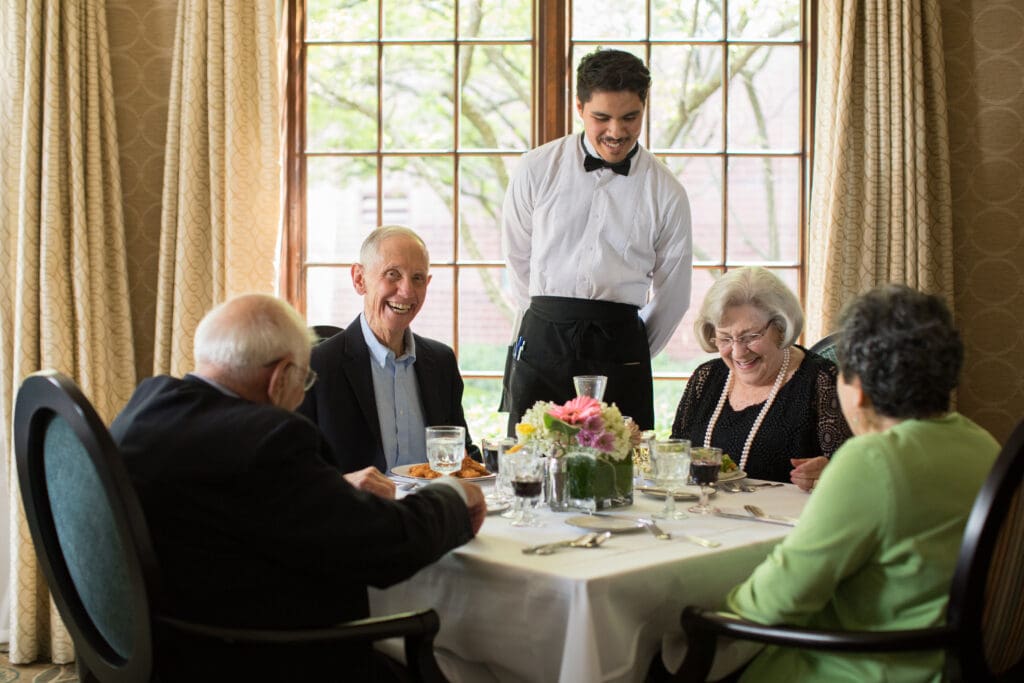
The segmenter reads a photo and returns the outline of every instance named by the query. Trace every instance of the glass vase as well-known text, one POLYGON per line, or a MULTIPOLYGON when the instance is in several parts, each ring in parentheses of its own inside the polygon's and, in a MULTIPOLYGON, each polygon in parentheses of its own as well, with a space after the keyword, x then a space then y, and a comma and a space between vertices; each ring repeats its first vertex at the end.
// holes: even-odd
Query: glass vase
POLYGON ((589 512, 611 508, 631 505, 633 501, 633 464, 631 456, 619 459, 593 448, 573 447, 564 455, 567 486, 567 500, 569 507, 589 512))

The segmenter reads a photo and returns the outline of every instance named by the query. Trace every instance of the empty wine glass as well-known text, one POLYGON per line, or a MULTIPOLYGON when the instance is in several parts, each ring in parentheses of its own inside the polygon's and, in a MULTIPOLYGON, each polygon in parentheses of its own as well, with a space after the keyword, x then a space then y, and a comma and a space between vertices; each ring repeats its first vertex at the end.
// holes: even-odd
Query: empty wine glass
POLYGON ((427 458, 431 469, 445 476, 450 476, 460 469, 465 455, 465 428, 461 426, 432 426, 426 428, 426 444, 427 458))
POLYGON ((516 513, 512 526, 542 526, 535 511, 542 497, 545 459, 541 457, 541 449, 530 446, 506 455, 505 464, 510 465, 512 486, 515 499, 515 509, 516 513))
POLYGON ((684 519, 688 517, 684 512, 675 508, 675 493, 686 484, 690 469, 690 441, 685 439, 667 439, 665 440, 655 440, 650 443, 650 454, 652 471, 657 484, 665 489, 666 493, 664 507, 655 517, 666 519, 684 519))
POLYGON ((709 494, 713 489, 712 485, 718 480, 722 458, 722 449, 715 447, 699 447, 692 449, 690 472, 696 482, 700 487, 700 500, 698 504, 689 508, 690 513, 709 514, 715 510, 708 503, 709 494))
POLYGON ((594 398, 600 402, 603 398, 607 382, 607 377, 602 375, 581 375, 572 377, 577 396, 588 396, 594 398))

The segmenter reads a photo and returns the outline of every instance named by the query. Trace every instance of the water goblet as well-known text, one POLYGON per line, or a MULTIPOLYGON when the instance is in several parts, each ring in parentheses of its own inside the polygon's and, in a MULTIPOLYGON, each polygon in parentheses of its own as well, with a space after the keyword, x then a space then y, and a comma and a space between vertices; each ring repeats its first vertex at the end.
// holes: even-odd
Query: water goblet
POLYGON ((572 377, 577 396, 588 396, 594 398, 600 402, 603 398, 607 382, 607 377, 603 375, 581 375, 572 377))
POLYGON ((483 463, 487 470, 496 475, 493 488, 487 496, 489 502, 496 504, 506 503, 511 496, 511 491, 506 492, 506 487, 502 487, 502 481, 500 457, 502 451, 512 447, 516 442, 515 438, 507 437, 501 438, 482 439, 481 447, 483 463))
POLYGON ((515 439, 509 437, 498 441, 498 469, 495 481, 495 496, 503 502, 510 502, 514 503, 499 516, 508 519, 515 519, 518 515, 518 511, 515 505, 515 500, 512 487, 512 466, 511 459, 521 446, 517 448, 515 439))
POLYGON ((713 490, 712 485, 718 480, 722 458, 722 449, 715 447, 699 447, 692 449, 690 471, 697 484, 700 485, 700 500, 698 504, 689 508, 690 512, 706 515, 712 513, 715 509, 708 504, 709 493, 713 490))
POLYGON ((538 448, 527 447, 518 450, 507 457, 505 463, 510 464, 512 487, 515 498, 516 514, 512 526, 541 526, 535 510, 542 496, 545 467, 545 460, 541 455, 542 451, 538 448))
POLYGON ((664 507, 655 517, 671 520, 688 518, 685 512, 676 509, 675 502, 675 493, 686 484, 690 469, 690 441, 685 439, 666 439, 650 441, 650 454, 652 470, 657 484, 665 489, 666 493, 664 507))
POLYGON ((426 428, 426 444, 427 458, 431 469, 445 476, 451 476, 460 469, 465 453, 465 428, 460 426, 432 426, 426 428))

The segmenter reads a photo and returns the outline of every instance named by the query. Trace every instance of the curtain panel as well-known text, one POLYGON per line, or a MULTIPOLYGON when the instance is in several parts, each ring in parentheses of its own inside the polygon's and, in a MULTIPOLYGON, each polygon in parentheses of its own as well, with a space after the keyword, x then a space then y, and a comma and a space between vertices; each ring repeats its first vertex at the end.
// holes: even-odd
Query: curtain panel
POLYGON ((11 428, 14 398, 25 376, 42 368, 54 368, 76 379, 104 419, 110 421, 131 395, 135 380, 120 177, 104 0, 4 0, 0 5, 2 77, 0 81, 0 155, 2 159, 0 253, 4 277, 0 283, 0 403, 5 427, 0 442, 7 457, 5 502, 9 507, 9 577, 5 602, 10 606, 10 661, 21 664, 45 657, 61 663, 74 659, 73 645, 55 610, 38 567, 21 503, 14 464, 11 428))
POLYGON ((274 292, 277 243, 280 222, 279 95, 277 84, 277 8, 274 0, 180 0, 177 13, 165 161, 154 357, 154 374, 167 373, 179 376, 193 369, 192 344, 197 323, 211 307, 241 292, 274 292))
POLYGON ((952 306, 952 222, 948 128, 940 11, 937 0, 839 0, 819 4, 818 61, 814 163, 808 262, 807 339, 812 342, 833 331, 843 303, 876 284, 895 282, 945 296, 952 306))

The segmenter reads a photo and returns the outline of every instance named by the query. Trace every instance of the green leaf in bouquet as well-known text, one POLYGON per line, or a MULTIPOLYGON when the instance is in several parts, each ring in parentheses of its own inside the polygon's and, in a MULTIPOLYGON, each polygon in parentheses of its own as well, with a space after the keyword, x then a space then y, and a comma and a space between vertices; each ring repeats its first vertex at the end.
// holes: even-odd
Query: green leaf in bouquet
POLYGON ((577 426, 571 425, 547 413, 543 416, 545 428, 557 434, 563 434, 569 437, 573 437, 579 432, 581 428, 577 426))

